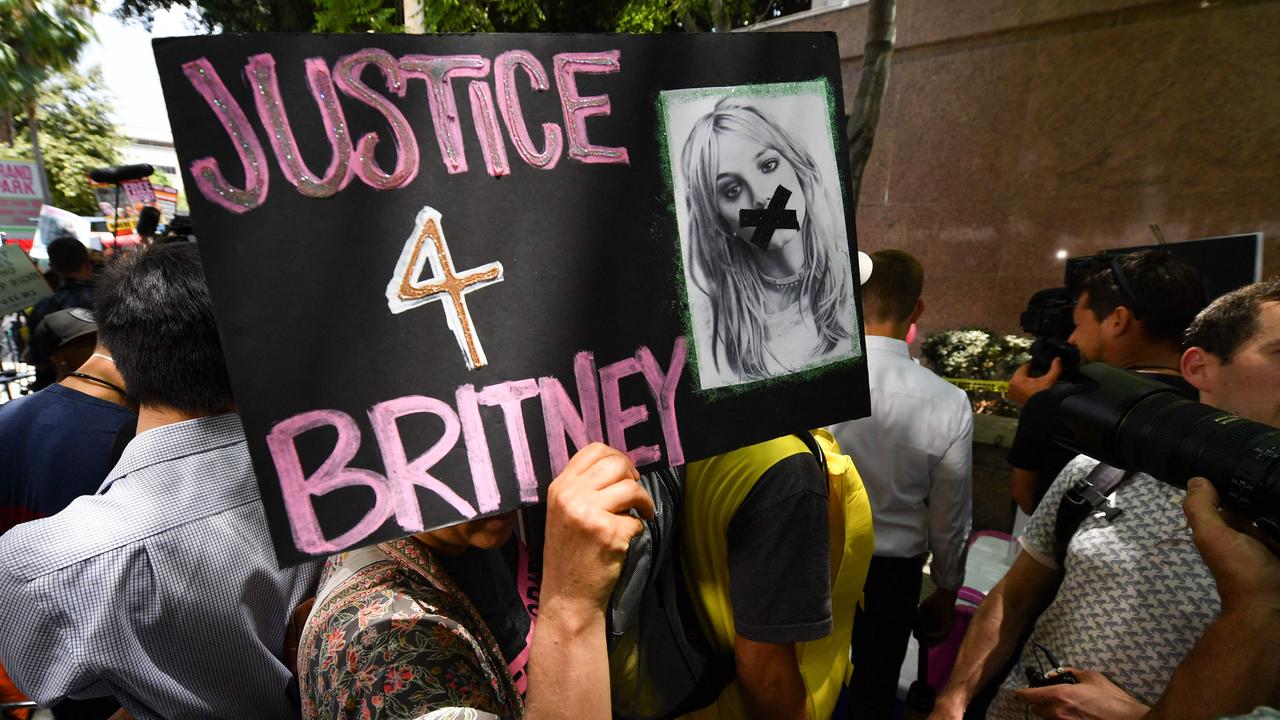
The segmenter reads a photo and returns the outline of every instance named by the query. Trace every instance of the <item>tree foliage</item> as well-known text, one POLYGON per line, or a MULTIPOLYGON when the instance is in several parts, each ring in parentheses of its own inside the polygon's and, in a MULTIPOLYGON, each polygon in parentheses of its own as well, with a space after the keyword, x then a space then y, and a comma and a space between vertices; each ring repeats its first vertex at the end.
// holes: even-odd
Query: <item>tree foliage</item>
MULTIPOLYGON (((422 24, 426 32, 650 32, 716 30, 723 31, 810 7, 808 0, 423 0, 422 24)), ((192 8, 207 29, 231 32, 277 31, 378 32, 400 32, 406 26, 402 0, 279 0, 275 2, 232 0, 125 0, 117 15, 124 19, 136 19, 149 26, 156 11, 177 8, 192 8)))
MULTIPOLYGON (((87 175, 94 168, 116 164, 120 161, 118 150, 125 142, 110 119, 111 101, 106 92, 100 70, 95 67, 85 75, 70 69, 46 82, 37 95, 37 114, 40 120, 39 137, 55 206, 80 214, 99 215, 87 175)), ((30 149, 27 132, 19 132, 14 145, 14 151, 25 155, 30 149)), ((26 131, 26 118, 14 119, 20 130, 26 131)))
POLYGON ((36 2, 32 0, 0 0, 0 107, 11 109, 24 107, 36 89, 51 76, 72 66, 84 45, 93 37, 93 31, 89 19, 95 7, 95 3, 70 0, 36 2))

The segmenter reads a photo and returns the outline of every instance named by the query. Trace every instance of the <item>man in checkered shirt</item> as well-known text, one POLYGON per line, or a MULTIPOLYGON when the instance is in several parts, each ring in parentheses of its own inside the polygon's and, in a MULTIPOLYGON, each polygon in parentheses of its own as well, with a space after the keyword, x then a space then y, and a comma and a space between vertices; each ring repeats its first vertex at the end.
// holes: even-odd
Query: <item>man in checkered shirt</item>
POLYGON ((132 399, 140 405, 136 435, 95 496, 82 496, 57 515, 17 526, 0 539, 0 657, 18 687, 44 706, 65 698, 113 696, 136 718, 291 718, 298 714, 291 669, 281 661, 286 623, 292 609, 313 591, 320 564, 278 569, 230 385, 199 258, 194 245, 161 245, 126 256, 98 283, 97 312, 101 340, 112 352, 132 399))

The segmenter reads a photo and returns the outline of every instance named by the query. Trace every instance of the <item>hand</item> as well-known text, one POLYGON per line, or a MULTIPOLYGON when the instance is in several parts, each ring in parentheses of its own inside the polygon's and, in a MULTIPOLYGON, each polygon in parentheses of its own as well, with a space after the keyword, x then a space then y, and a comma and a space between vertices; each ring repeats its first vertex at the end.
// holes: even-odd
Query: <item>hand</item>
POLYGON ((637 482, 639 475, 633 463, 625 454, 599 443, 593 443, 576 454, 549 487, 547 497, 548 510, 544 552, 542 604, 544 610, 553 605, 564 606, 570 612, 603 612, 623 565, 630 540, 643 531, 643 522, 628 513, 634 508, 642 517, 651 518, 655 512, 652 498, 637 482))
POLYGON ((950 634, 954 626, 956 595, 955 591, 937 589, 921 603, 915 619, 914 634, 921 644, 931 647, 943 642, 950 634))
POLYGON ((1023 365, 1016 370, 1010 382, 1006 397, 1010 401, 1021 407, 1034 395, 1049 388, 1057 382, 1062 373, 1062 363, 1061 358, 1055 357, 1052 361, 1049 369, 1045 374, 1038 377, 1031 376, 1029 363, 1023 365))
POLYGON ((1067 668, 1076 678, 1079 683, 1072 685, 1057 685, 1035 688, 1025 688, 1016 692, 1016 699, 1027 704, 1030 711, 1038 717, 1068 720, 1136 720, 1146 714, 1150 709, 1113 683, 1102 674, 1094 671, 1067 668))
POLYGON ((1188 491, 1183 507, 1193 534, 1193 539, 1203 559, 1215 577, 1224 615, 1239 611, 1262 610, 1274 613, 1280 609, 1280 559, 1260 541, 1234 529, 1228 524, 1218 508, 1219 496, 1213 485, 1203 478, 1193 478, 1188 485, 1188 491))

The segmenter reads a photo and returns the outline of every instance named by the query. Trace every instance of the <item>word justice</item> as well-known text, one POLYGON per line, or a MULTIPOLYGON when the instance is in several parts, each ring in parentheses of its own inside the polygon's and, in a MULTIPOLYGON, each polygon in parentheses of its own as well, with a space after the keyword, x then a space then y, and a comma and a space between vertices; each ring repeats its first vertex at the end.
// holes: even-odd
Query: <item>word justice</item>
POLYGON ((686 362, 686 340, 680 336, 674 343, 670 361, 665 371, 649 348, 642 345, 633 356, 598 368, 592 352, 577 353, 574 364, 578 401, 575 406, 562 383, 554 377, 531 378, 476 388, 468 383, 457 388, 452 403, 416 394, 377 403, 367 414, 386 473, 350 466, 363 438, 355 419, 341 410, 325 409, 301 413, 274 425, 266 440, 280 481, 283 499, 296 547, 309 554, 333 553, 355 544, 378 529, 391 515, 407 534, 425 529, 415 489, 421 487, 437 496, 457 512, 455 523, 517 505, 503 500, 496 479, 490 441, 485 432, 481 408, 497 408, 505 427, 521 504, 539 501, 539 488, 521 404, 536 397, 540 402, 552 475, 558 474, 569 461, 568 437, 578 449, 598 440, 626 452, 638 466, 665 460, 657 444, 628 448, 626 431, 650 419, 649 405, 622 406, 620 383, 631 376, 640 376, 649 392, 662 436, 666 463, 673 466, 685 463, 676 417, 675 395, 686 362), (311 499, 347 487, 365 487, 374 493, 375 503, 355 525, 333 539, 324 538, 311 499), (417 414, 435 415, 444 428, 432 447, 409 460, 397 423, 400 418, 417 414), (461 438, 466 453, 476 502, 472 504, 447 482, 431 474, 433 467, 453 450, 461 438), (302 434, 322 428, 337 430, 337 441, 327 458, 311 474, 305 474, 295 441, 302 434))
MULTIPOLYGON (((629 163, 627 148, 593 145, 587 137, 586 119, 611 113, 609 95, 580 95, 576 75, 617 73, 621 70, 619 50, 555 54, 552 61, 564 124, 542 123, 540 144, 532 138, 517 90, 521 73, 535 92, 546 92, 550 86, 545 66, 528 50, 510 50, 492 60, 478 55, 404 55, 398 58, 383 49, 365 49, 339 58, 331 69, 324 59, 315 57, 304 60, 305 77, 324 124, 331 157, 323 173, 316 172, 302 159, 279 86, 275 59, 269 52, 248 57, 245 69, 258 115, 284 177, 305 197, 331 197, 357 178, 378 191, 404 188, 418 175, 420 159, 417 137, 399 107, 361 79, 369 66, 379 71, 389 94, 405 98, 412 80, 423 80, 439 151, 448 173, 464 173, 468 167, 454 81, 468 80, 466 91, 476 136, 488 173, 498 178, 511 172, 499 116, 518 157, 533 168, 554 169, 566 148, 569 158, 582 163, 629 163), (376 110, 387 122, 396 150, 395 163, 389 171, 379 167, 373 155, 381 137, 373 131, 353 140, 338 93, 376 110)), ((208 59, 201 58, 182 65, 184 74, 212 109, 236 148, 246 178, 244 188, 231 185, 212 156, 194 160, 189 167, 203 197, 234 213, 244 213, 265 203, 269 188, 268 160, 255 128, 208 59)))

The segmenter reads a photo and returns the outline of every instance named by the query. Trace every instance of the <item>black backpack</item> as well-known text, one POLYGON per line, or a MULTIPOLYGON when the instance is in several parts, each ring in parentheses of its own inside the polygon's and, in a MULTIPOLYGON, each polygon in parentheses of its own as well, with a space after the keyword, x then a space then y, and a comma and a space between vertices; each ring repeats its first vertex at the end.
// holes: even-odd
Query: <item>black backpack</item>
POLYGON ((645 531, 633 540, 606 613, 614 717, 624 720, 653 720, 675 717, 712 704, 735 676, 733 657, 714 654, 703 632, 681 572, 678 551, 680 536, 680 514, 684 485, 683 468, 646 472, 639 480, 655 501, 655 517, 644 522, 645 531))

